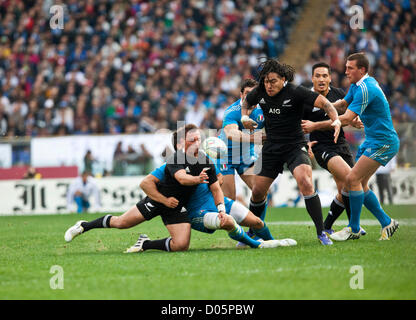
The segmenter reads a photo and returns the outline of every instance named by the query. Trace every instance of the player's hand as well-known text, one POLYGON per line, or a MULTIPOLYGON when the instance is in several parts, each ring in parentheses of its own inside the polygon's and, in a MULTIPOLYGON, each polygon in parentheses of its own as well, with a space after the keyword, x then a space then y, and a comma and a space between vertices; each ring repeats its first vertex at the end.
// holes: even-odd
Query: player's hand
POLYGON ((364 126, 359 116, 355 117, 350 123, 350 125, 358 129, 363 129, 364 127, 364 126))
POLYGON ((314 158, 314 154, 312 150, 312 147, 318 143, 318 141, 314 141, 306 143, 308 144, 308 154, 311 159, 313 159, 314 158))
POLYGON ((178 206, 179 202, 175 197, 168 197, 165 202, 164 205, 169 208, 176 208, 178 206))
POLYGON ((246 115, 245 115, 241 117, 241 121, 244 127, 244 128, 252 130, 256 129, 258 125, 254 120, 250 118, 246 115))
POLYGON ((220 221, 220 227, 223 227, 225 225, 226 221, 226 213, 222 212, 219 212, 218 215, 218 217, 220 221))
POLYGON ((302 120, 301 125, 302 129, 304 133, 310 133, 314 131, 315 129, 314 127, 315 123, 311 121, 307 120, 302 120))
POLYGON ((201 172, 197 178, 198 179, 198 183, 203 183, 208 184, 208 180, 209 178, 207 173, 206 172, 211 168, 204 168, 201 172))
POLYGON ((334 143, 337 143, 338 137, 340 132, 341 126, 341 121, 338 119, 336 119, 336 120, 332 122, 331 126, 335 127, 334 128, 334 143))

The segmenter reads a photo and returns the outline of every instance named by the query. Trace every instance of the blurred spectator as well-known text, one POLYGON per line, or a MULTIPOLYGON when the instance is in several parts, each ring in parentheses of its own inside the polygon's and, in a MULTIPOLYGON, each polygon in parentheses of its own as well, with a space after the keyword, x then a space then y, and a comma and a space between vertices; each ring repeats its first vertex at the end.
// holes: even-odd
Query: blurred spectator
POLYGON ((26 172, 23 177, 23 179, 39 179, 41 178, 41 174, 38 172, 37 171, 33 166, 29 166, 28 170, 26 172))
POLYGON ((384 205, 384 197, 386 191, 389 203, 389 204, 393 204, 393 189, 391 177, 391 173, 396 169, 397 165, 397 159, 395 155, 385 166, 381 166, 377 169, 376 174, 376 182, 378 187, 380 203, 384 205))
POLYGON ((84 171, 91 172, 92 174, 93 170, 93 164, 95 160, 92 154, 91 150, 87 150, 86 154, 85 155, 83 160, 84 164, 84 171))
POLYGON ((100 190, 93 177, 90 176, 90 172, 85 171, 71 183, 68 189, 67 196, 67 208, 69 212, 74 212, 74 201, 76 206, 76 212, 79 213, 87 212, 91 206, 89 199, 92 196, 94 196, 94 207, 91 211, 98 211, 102 207, 100 190))
POLYGON ((117 143, 116 148, 113 154, 113 175, 116 176, 120 176, 124 175, 124 153, 122 149, 122 143, 121 141, 117 143))

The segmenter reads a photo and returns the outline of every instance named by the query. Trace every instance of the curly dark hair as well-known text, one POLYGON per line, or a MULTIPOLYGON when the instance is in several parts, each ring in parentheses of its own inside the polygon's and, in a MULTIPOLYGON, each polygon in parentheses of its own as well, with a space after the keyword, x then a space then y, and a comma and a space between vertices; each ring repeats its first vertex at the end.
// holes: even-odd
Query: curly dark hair
POLYGON ((264 80, 267 74, 272 73, 270 72, 277 73, 280 77, 284 77, 286 81, 290 82, 293 81, 295 73, 295 69, 291 66, 287 64, 279 62, 277 59, 267 59, 266 61, 262 62, 259 66, 260 71, 259 72, 259 82, 261 86, 264 86, 264 80))

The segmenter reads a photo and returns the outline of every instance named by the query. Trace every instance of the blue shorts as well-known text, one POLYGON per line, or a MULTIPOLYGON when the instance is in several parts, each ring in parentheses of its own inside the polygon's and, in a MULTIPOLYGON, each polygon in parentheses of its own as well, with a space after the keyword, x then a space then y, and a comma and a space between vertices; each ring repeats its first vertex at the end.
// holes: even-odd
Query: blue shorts
MULTIPOLYGON (((191 221, 191 228, 198 231, 206 233, 213 233, 217 230, 207 229, 204 225, 204 215, 209 212, 217 212, 217 208, 201 208, 201 209, 190 212, 188 210, 188 215, 191 221)), ((232 204, 233 206, 234 200, 226 198, 224 198, 226 213, 230 215, 232 204)))
POLYGON ((395 141, 384 143, 377 143, 365 140, 360 146, 357 153, 356 158, 356 163, 359 158, 363 155, 374 160, 378 162, 384 167, 399 151, 400 143, 398 139, 395 141))
POLYGON ((217 162, 217 167, 218 165, 221 174, 224 175, 234 175, 235 171, 240 175, 241 175, 255 164, 256 159, 257 161, 257 156, 252 156, 249 162, 247 163, 235 163, 237 164, 230 163, 220 163, 224 161, 221 160, 217 162))

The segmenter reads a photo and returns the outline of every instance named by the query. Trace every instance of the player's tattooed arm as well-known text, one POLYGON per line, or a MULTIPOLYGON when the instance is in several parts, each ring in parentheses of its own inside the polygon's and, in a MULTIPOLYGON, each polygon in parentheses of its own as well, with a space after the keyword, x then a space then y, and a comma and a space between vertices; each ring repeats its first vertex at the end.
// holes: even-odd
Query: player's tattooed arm
POLYGON ((338 114, 337 110, 334 106, 328 99, 321 95, 319 95, 315 102, 315 105, 313 106, 323 109, 328 116, 332 121, 335 121, 337 118, 338 120, 338 114))
POLYGON ((323 109, 328 116, 331 120, 332 121, 331 126, 333 127, 334 131, 334 140, 335 144, 337 142, 341 127, 341 123, 338 117, 338 115, 337 111, 330 101, 322 95, 320 95, 316 98, 314 106, 323 109))
POLYGON ((347 101, 343 99, 339 99, 333 103, 333 105, 336 109, 339 115, 343 114, 345 113, 348 106, 348 102, 347 101))
MULTIPOLYGON (((333 129, 331 120, 322 121, 314 122, 307 120, 302 120, 301 126, 304 133, 308 133, 319 130, 329 130, 333 129)), ((339 117, 342 127, 350 125, 356 128, 361 129, 363 128, 363 124, 358 115, 351 111, 352 110, 347 110, 344 114, 339 117)))

